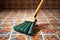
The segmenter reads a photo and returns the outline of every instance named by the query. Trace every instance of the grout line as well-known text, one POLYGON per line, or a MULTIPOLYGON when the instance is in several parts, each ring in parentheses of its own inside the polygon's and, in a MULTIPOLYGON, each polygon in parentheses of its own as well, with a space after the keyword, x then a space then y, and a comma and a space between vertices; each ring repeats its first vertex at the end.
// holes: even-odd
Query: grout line
POLYGON ((33 17, 34 17, 34 10, 31 10, 31 12, 30 16, 33 17))
MULTIPOLYGON (((22 19, 20 20, 23 20, 22 22, 18 22, 21 23, 25 20, 24 19, 24 15, 21 16, 22 19)), ((20 10, 18 12, 20 15, 20 10)), ((24 13, 25 12, 21 13, 24 14, 24 13)), ((18 14, 18 16, 19 16, 19 15, 18 14)))
POLYGON ((26 15, 26 10, 24 10, 22 18, 23 22, 25 21, 26 15))
POLYGON ((45 40, 43 32, 41 30, 41 34, 43 38, 43 40, 45 40))
MULTIPOLYGON (((16 18, 19 14, 19 10, 17 14, 17 15, 14 20, 14 23, 15 23, 17 18, 16 18)), ((15 35, 11 33, 14 31, 12 30, 11 31, 11 32, 9 40, 11 39, 12 35, 15 35)), ((15 25, 12 25, 12 29, 13 29, 13 26, 15 25)), ((17 35, 21 35, 19 34, 14 34, 17 35)))
MULTIPOLYGON (((56 11, 54 9, 53 11, 56 13, 56 11)), ((57 17, 55 18, 58 20, 59 20, 57 17)))
POLYGON ((25 21, 26 17, 26 9, 23 16, 23 21, 25 21))
MULTIPOLYGON (((51 13, 47 10, 46 10, 50 15, 54 16, 57 21, 60 20, 57 18, 51 13)), ((57 22, 57 23, 58 23, 59 22, 57 22)))
POLYGON ((50 23, 47 19, 47 18, 41 10, 40 9, 41 14, 45 17, 48 23, 50 23))
MULTIPOLYGON (((56 34, 44 34, 42 31, 42 33, 38 35, 42 35, 42 34, 43 33, 43 36, 46 35, 58 35, 56 34)), ((24 34, 11 34, 14 35, 26 35, 24 34)), ((5 34, 0 34, 3 35, 7 35, 5 34)), ((40 30, 40 32, 41 32, 41 31, 40 30)))
MULTIPOLYGON (((43 33, 43 35, 56 35, 58 34, 45 34, 43 33)), ((26 35, 24 34, 11 34, 14 35, 26 35)), ((7 34, 0 34, 1 35, 9 35, 7 34)), ((42 35, 42 33, 40 34, 38 35, 42 35)))
POLYGON ((51 27, 52 27, 51 23, 49 22, 46 15, 41 11, 40 11, 46 19, 51 27))
MULTIPOLYGON (((59 20, 56 16, 52 15, 54 16, 56 20, 59 20)), ((56 13, 54 9, 53 11, 55 13, 56 13)))
POLYGON ((11 34, 14 35, 25 35, 23 34, 11 34))
POLYGON ((3 14, 0 16, 4 16, 4 14, 8 11, 6 10, 0 14, 3 14))
POLYGON ((32 11, 31 9, 31 15, 30 13, 31 17, 33 17, 34 13, 33 9, 32 11))
POLYGON ((6 19, 13 13, 11 11, 8 16, 3 20, 1 24, 3 24, 6 19))
MULTIPOLYGON (((0 16, 0 17, 4 16, 4 14, 8 11, 6 10, 2 12, 0 16)), ((1 20, 0 23, 1 24, 3 20, 1 20)), ((5 18, 4 17, 4 19, 5 19, 5 18)))
MULTIPOLYGON (((59 19, 57 18, 56 18, 57 17, 52 14, 47 10, 46 10, 50 15, 54 16, 56 20, 59 21, 59 19)), ((60 22, 56 22, 58 23, 60 22)))
MULTIPOLYGON (((24 16, 23 21, 25 21, 27 13, 26 15, 26 11, 27 12, 25 9, 24 13, 23 18, 24 16)), ((23 35, 25 34, 20 34, 23 35)), ((17 35, 19 35, 18 33, 17 35)), ((27 40, 27 36, 26 39, 27 40)))
MULTIPOLYGON (((10 40, 11 39, 13 30, 12 30, 14 25, 11 26, 11 31, 10 38, 7 40, 10 40)), ((18 12, 16 17, 15 15, 14 22, 15 24, 16 18, 17 17, 19 13, 18 12)))
POLYGON ((5 12, 6 14, 7 10, 6 10, 1 13, 2 15, 0 16, 3 16, 5 12))
POLYGON ((52 14, 47 10, 46 10, 50 15, 54 16, 54 17, 57 21, 59 19, 57 18, 52 14))
POLYGON ((0 34, 1 35, 9 35, 7 34, 0 34))
POLYGON ((56 34, 42 34, 45 35, 58 35, 56 34))
MULTIPOLYGON (((40 9, 41 14, 45 17, 49 24, 50 24, 50 23, 47 18, 41 10, 40 9)), ((41 32, 43 39, 44 40, 45 40, 43 32, 41 30, 41 32)))

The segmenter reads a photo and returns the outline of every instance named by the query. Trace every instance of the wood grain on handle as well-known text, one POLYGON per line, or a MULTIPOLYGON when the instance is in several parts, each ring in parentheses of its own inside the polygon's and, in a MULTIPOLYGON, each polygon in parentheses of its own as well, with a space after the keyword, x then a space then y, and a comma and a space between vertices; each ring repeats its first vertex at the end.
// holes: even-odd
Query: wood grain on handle
POLYGON ((44 0, 41 0, 41 1, 38 6, 34 13, 34 18, 36 18, 38 12, 41 7, 42 7, 44 0))

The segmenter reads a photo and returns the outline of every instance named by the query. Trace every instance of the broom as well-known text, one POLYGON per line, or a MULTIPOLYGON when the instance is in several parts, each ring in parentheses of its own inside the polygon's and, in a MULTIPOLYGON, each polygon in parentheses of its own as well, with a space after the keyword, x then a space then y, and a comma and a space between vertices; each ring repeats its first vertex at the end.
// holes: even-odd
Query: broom
POLYGON ((30 35, 34 33, 33 29, 35 24, 37 20, 36 18, 37 14, 37 13, 41 7, 44 1, 45 0, 41 0, 41 1, 38 6, 36 10, 35 11, 34 16, 32 17, 27 18, 24 22, 14 27, 14 29, 15 31, 23 33, 28 34, 30 35))

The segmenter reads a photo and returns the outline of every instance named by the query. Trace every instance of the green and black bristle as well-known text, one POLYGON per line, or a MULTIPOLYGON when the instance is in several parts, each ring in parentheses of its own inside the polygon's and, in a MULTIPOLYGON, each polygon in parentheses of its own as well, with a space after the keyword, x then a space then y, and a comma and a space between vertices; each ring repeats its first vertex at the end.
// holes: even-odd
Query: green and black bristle
POLYGON ((15 30, 22 33, 29 34, 30 35, 34 33, 33 30, 34 25, 35 23, 34 22, 26 21, 21 24, 14 27, 15 30))

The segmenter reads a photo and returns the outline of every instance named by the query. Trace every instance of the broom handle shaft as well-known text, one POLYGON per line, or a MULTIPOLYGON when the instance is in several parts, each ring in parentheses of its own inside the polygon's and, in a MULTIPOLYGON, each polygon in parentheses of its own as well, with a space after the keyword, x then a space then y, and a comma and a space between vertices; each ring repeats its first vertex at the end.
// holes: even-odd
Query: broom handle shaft
POLYGON ((44 1, 45 0, 41 0, 41 1, 38 6, 34 13, 34 18, 36 18, 38 12, 40 8, 41 8, 44 1))

